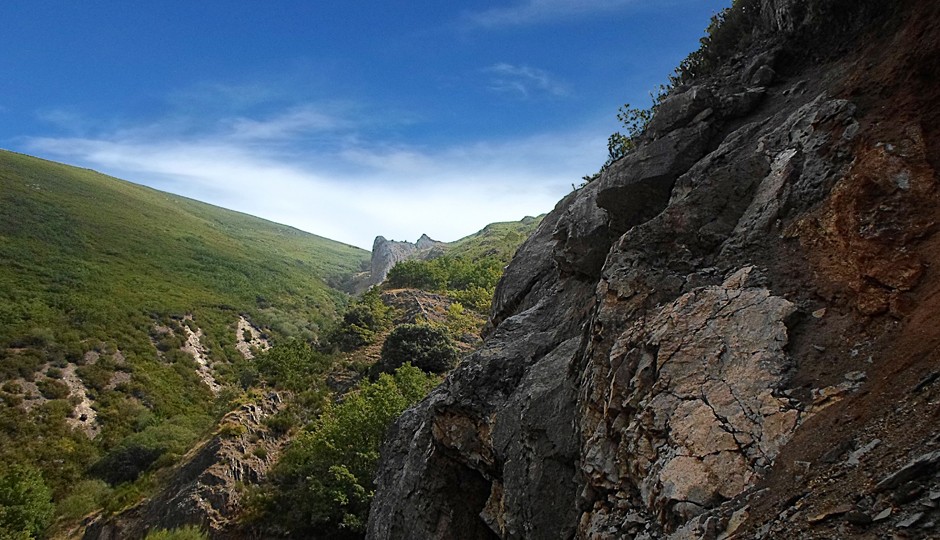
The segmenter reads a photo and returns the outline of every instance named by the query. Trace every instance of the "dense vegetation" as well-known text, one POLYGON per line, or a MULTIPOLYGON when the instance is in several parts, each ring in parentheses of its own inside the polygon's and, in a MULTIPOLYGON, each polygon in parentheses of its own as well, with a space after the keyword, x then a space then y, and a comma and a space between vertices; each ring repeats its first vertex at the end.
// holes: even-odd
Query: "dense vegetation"
MULTIPOLYGON (((267 486, 255 494, 255 511, 272 519, 282 532, 343 535, 361 532, 371 499, 372 477, 384 429, 403 409, 421 398, 437 381, 436 374, 451 368, 458 358, 452 339, 478 331, 496 283, 516 248, 540 222, 538 218, 492 225, 447 247, 447 256, 398 268, 398 284, 442 292, 456 301, 449 306, 445 323, 393 326, 394 310, 382 303, 382 289, 371 290, 352 302, 338 287, 366 264, 366 252, 285 227, 76 168, 0 151, 0 381, 0 538, 35 538, 58 533, 96 510, 114 513, 131 506, 165 482, 169 469, 199 441, 226 428, 216 426, 223 414, 264 387, 282 389, 289 398, 288 407, 264 421, 274 433, 296 435, 267 486), (240 316, 250 320, 275 347, 248 360, 235 348, 239 340, 251 341, 253 332, 235 328, 240 316), (352 367, 365 378, 343 397, 326 386, 329 374, 352 367), (383 375, 357 358, 357 348, 380 343, 390 334, 393 338, 385 349, 383 375), (197 333, 219 388, 214 390, 199 375, 200 366, 187 348, 197 333), (95 418, 78 417, 86 394, 95 418), (269 504, 293 507, 292 513, 270 512, 269 504)), ((205 538, 197 528, 152 532, 152 538, 205 538)))
POLYGON ((343 315, 341 322, 332 329, 327 335, 327 339, 323 346, 332 347, 347 351, 373 343, 381 332, 389 327, 391 323, 391 309, 382 302, 379 289, 373 288, 362 295, 351 305, 343 315))
POLYGON ((364 381, 337 404, 327 401, 317 420, 308 426, 292 443, 272 472, 270 486, 256 498, 256 505, 260 506, 261 519, 299 537, 315 535, 332 538, 358 537, 364 529, 374 489, 373 480, 381 443, 389 425, 404 409, 424 397, 439 380, 406 363, 392 374, 381 374, 375 382, 364 381))
MULTIPOLYGON (((236 347, 236 322, 243 314, 275 341, 317 339, 345 307, 348 296, 336 288, 368 261, 365 251, 256 218, 160 192, 88 171, 0 150, 0 471, 26 467, 53 497, 58 518, 74 520, 99 507, 116 510, 139 499, 158 481, 153 472, 174 462, 210 430, 243 388, 251 385, 252 370, 236 347), (215 396, 198 375, 194 357, 182 351, 187 331, 198 332, 223 390, 215 396), (87 391, 101 430, 92 438, 81 428, 76 407, 85 392, 73 390, 76 381, 87 391)), ((0 527, 12 526, 11 510, 0 504, 0 527)), ((17 530, 25 537, 36 536, 34 525, 17 530)))
POLYGON ((528 217, 518 222, 493 223, 479 232, 447 245, 444 255, 429 259, 416 259, 399 262, 390 271, 383 286, 387 289, 404 288, 413 288, 445 294, 463 307, 471 309, 481 316, 488 315, 496 285, 504 269, 521 243, 532 233, 541 221, 542 216, 528 217))
POLYGON ((158 529, 147 534, 145 540, 208 540, 209 537, 197 527, 193 526, 186 526, 176 529, 168 530, 158 529))
POLYGON ((483 257, 475 261, 460 257, 447 255, 430 260, 408 260, 396 264, 389 273, 385 285, 389 288, 413 288, 446 294, 462 304, 482 314, 488 313, 495 288, 503 270, 503 263, 494 257, 483 257))
POLYGON ((20 465, 13 465, 0 471, 0 539, 19 539, 39 536, 50 523, 54 513, 54 507, 51 501, 51 490, 45 484, 39 471, 31 467, 20 465))
POLYGON ((713 72, 720 63, 745 46, 753 36, 753 31, 760 9, 759 0, 733 0, 732 5, 716 13, 712 18, 704 36, 700 40, 700 47, 691 53, 679 64, 670 80, 673 85, 685 83, 713 72))
POLYGON ((416 367, 428 373, 442 374, 450 370, 456 365, 458 358, 458 352, 451 339, 445 330, 424 324, 404 324, 396 327, 388 336, 383 344, 381 352, 381 362, 383 369, 392 371, 407 363, 411 363, 416 367))

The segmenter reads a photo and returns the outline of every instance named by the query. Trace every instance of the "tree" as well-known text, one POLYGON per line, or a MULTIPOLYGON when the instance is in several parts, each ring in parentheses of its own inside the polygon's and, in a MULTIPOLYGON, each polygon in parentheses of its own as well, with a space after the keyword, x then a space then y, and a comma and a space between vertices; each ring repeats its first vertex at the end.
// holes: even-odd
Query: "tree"
POLYGON ((341 403, 327 405, 318 420, 297 438, 285 452, 271 474, 273 492, 262 498, 260 504, 265 505, 272 521, 299 537, 318 536, 333 538, 360 538, 365 526, 374 489, 373 480, 379 456, 379 449, 388 426, 406 408, 424 397, 438 380, 410 365, 403 365, 394 375, 382 374, 375 383, 364 382, 354 391, 346 395, 341 403))
POLYGON ((39 537, 51 521, 54 513, 51 490, 46 486, 39 471, 32 467, 21 465, 13 465, 0 472, 0 538, 23 540, 39 537))
POLYGON ((445 372, 454 367, 458 359, 458 351, 444 330, 425 325, 404 324, 397 327, 391 332, 383 345, 381 353, 381 363, 386 371, 391 371, 408 362, 426 372, 439 374, 445 372))

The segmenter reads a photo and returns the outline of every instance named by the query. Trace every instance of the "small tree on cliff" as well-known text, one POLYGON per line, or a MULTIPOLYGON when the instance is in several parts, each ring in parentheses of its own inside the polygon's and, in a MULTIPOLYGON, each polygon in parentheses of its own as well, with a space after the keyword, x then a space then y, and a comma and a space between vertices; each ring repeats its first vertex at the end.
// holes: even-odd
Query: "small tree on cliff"
POLYGON ((454 367, 458 358, 458 351, 444 330, 426 325, 405 324, 395 328, 388 337, 383 345, 381 355, 381 362, 385 371, 393 371, 402 365, 408 362, 426 372, 439 374, 447 371, 454 367))

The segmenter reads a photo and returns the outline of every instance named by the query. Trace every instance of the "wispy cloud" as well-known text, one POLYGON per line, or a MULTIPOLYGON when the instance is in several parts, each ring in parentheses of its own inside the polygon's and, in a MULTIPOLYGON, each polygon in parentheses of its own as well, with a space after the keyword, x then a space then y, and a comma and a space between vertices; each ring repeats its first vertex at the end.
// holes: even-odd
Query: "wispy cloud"
POLYGON ((488 85, 489 89, 499 93, 515 95, 526 99, 536 93, 546 94, 554 96, 566 96, 569 88, 546 71, 528 66, 519 66, 506 63, 498 63, 483 70, 491 76, 488 85))
POLYGON ((36 115, 41 121, 52 125, 61 130, 73 133, 81 132, 86 127, 88 123, 82 115, 73 111, 61 108, 56 108, 52 109, 44 109, 37 112, 36 115))
POLYGON ((486 27, 511 26, 526 25, 558 20, 568 17, 610 12, 636 3, 636 0, 521 0, 508 7, 500 7, 468 14, 468 19, 474 24, 486 27))
POLYGON ((280 222, 368 249, 375 235, 414 240, 423 233, 448 241, 470 234, 490 222, 512 220, 545 212, 585 173, 595 169, 602 160, 603 142, 589 130, 545 134, 495 142, 480 142, 437 148, 402 145, 370 137, 359 137, 349 121, 300 106, 260 119, 239 116, 217 124, 228 129, 181 138, 171 129, 161 136, 155 124, 89 136, 43 137, 26 140, 26 149, 32 153, 92 168, 153 187, 280 222), (338 139, 329 145, 285 144, 302 131, 328 129, 338 139))
POLYGON ((247 140, 261 140, 284 139, 311 132, 325 132, 351 128, 354 124, 347 119, 310 104, 292 108, 288 110, 260 120, 246 117, 240 117, 230 120, 231 138, 247 140))

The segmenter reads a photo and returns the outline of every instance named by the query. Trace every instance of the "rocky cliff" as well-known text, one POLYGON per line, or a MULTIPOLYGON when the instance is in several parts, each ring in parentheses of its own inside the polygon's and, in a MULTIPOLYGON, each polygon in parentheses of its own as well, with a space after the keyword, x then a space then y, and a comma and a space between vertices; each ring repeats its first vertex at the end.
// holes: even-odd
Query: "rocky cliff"
POLYGON ((398 419, 384 448, 369 525, 368 538, 835 538, 861 535, 924 538, 940 535, 940 407, 940 295, 937 172, 940 160, 940 6, 934 0, 883 2, 764 0, 749 3, 758 13, 748 41, 710 74, 678 87, 662 102, 639 145, 592 182, 563 198, 517 253, 497 289, 488 338, 428 398, 398 419))
POLYGON ((388 240, 381 236, 377 236, 374 241, 371 260, 371 269, 368 286, 376 285, 383 282, 392 268, 399 262, 411 259, 426 258, 430 256, 437 250, 441 252, 446 244, 434 240, 423 234, 416 243, 401 241, 388 240))

